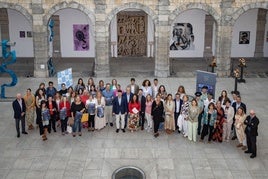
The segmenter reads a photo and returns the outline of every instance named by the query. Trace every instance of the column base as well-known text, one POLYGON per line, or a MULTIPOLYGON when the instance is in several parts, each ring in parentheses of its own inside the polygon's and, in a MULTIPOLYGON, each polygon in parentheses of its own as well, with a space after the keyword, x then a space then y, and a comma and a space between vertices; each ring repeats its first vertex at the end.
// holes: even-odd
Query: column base
POLYGON ((97 77, 110 77, 110 68, 108 64, 95 64, 94 76, 95 75, 97 77))

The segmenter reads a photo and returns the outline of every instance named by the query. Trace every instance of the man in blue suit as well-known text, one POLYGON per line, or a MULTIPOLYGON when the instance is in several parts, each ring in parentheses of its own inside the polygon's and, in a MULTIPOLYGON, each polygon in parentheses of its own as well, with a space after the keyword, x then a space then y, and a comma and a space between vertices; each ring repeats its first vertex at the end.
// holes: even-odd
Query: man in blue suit
POLYGON ((178 130, 177 121, 178 118, 181 111, 181 106, 183 102, 181 98, 180 100, 180 94, 178 93, 176 93, 174 101, 175 103, 175 109, 174 113, 175 123, 176 128, 180 134, 180 131, 178 130))
POLYGON ((14 113, 14 117, 16 124, 17 136, 19 139, 20 135, 20 129, 19 124, 21 120, 22 129, 22 133, 24 134, 28 134, 25 130, 25 117, 26 107, 24 99, 22 98, 20 93, 19 92, 16 96, 16 100, 13 101, 12 105, 14 113))
POLYGON ((118 134, 120 127, 120 122, 121 124, 121 129, 124 133, 125 131, 124 127, 125 125, 125 116, 127 113, 127 102, 126 98, 122 96, 122 90, 118 90, 118 95, 113 101, 113 109, 112 107, 113 115, 117 116, 116 117, 116 129, 117 127, 116 131, 118 134))

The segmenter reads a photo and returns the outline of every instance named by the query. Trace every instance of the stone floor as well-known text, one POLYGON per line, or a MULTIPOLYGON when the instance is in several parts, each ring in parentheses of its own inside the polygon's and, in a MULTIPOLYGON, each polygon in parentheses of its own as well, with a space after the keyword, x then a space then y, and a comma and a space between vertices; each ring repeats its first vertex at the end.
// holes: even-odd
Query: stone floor
MULTIPOLYGON (((229 143, 194 143, 189 141, 177 133, 171 135, 167 135, 162 132, 159 138, 154 138, 152 134, 145 131, 119 133, 117 134, 114 127, 107 127, 100 131, 92 132, 82 131, 84 136, 74 138, 70 135, 66 136, 62 136, 59 128, 57 133, 52 133, 48 136, 48 140, 43 142, 38 134, 38 130, 29 131, 29 135, 23 135, 19 138, 16 137, 15 125, 10 100, 1 100, 0 105, 0 178, 17 179, 44 178, 51 179, 68 178, 72 179, 77 178, 100 178, 107 179, 111 178, 113 171, 122 166, 129 165, 133 165, 142 169, 146 173, 146 178, 151 179, 202 178, 206 179, 211 178, 268 178, 268 120, 268 112, 267 92, 268 82, 267 78, 249 78, 245 84, 239 84, 238 89, 241 93, 242 99, 247 105, 248 109, 255 109, 260 120, 258 143, 258 158, 252 159, 240 149, 236 148, 237 140, 229 143)), ((184 85, 187 93, 192 95, 195 91, 195 78, 160 78, 159 83, 165 85, 168 92, 174 94, 179 85, 184 85)), ((19 82, 15 88, 7 88, 6 93, 6 97, 11 97, 19 92, 24 93, 26 88, 30 87, 35 90, 41 81, 46 83, 50 80, 56 81, 56 79, 19 78, 19 82)), ((216 94, 219 95, 221 90, 225 89, 229 92, 233 90, 234 82, 233 78, 217 78, 216 94)), ((116 78, 123 88, 129 83, 129 78, 116 78)), ((137 77, 136 82, 140 85, 143 79, 137 77)), ((8 78, 0 78, 1 83, 10 79, 8 78)), ((105 78, 104 82, 110 82, 112 78, 105 78)), ((97 82, 99 78, 93 78, 97 82)), ((152 80, 153 76, 148 79, 152 80)), ((85 77, 84 81, 88 81, 85 77)))

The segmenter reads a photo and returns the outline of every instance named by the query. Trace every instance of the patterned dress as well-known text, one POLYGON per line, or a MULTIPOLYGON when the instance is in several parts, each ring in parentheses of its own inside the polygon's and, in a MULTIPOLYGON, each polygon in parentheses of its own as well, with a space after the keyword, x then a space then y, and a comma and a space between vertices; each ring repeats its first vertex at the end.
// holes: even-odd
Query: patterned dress
POLYGON ((222 142, 223 138, 222 139, 223 131, 224 115, 224 111, 222 107, 220 108, 215 109, 217 110, 216 128, 214 129, 214 133, 212 139, 215 141, 222 142))

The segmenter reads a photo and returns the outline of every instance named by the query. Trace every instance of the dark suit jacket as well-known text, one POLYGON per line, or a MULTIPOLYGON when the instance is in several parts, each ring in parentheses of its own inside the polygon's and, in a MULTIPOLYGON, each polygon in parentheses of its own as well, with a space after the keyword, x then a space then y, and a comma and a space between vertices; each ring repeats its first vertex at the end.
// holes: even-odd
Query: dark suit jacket
POLYGON ((244 123, 246 126, 246 127, 245 131, 246 135, 254 136, 258 136, 258 128, 259 120, 256 116, 251 119, 251 122, 250 120, 250 116, 251 115, 247 116, 244 122, 244 123))
MULTIPOLYGON (((237 103, 235 101, 232 105, 232 107, 234 108, 234 112, 236 115, 236 109, 237 103)), ((241 102, 240 107, 244 107, 243 108, 246 115, 246 105, 245 104, 241 102)))
POLYGON ((117 96, 113 101, 113 110, 112 108, 113 113, 118 114, 121 112, 121 114, 125 114, 126 113, 128 109, 127 100, 124 96, 122 96, 121 101, 121 105, 119 105, 119 101, 117 96))
POLYGON ((26 107, 25 102, 23 98, 21 98, 22 102, 22 108, 21 108, 19 103, 17 99, 13 101, 12 106, 13 106, 14 116, 15 119, 18 119, 22 117, 21 114, 21 113, 25 112, 24 113, 26 112, 26 107))
MULTIPOLYGON (((179 114, 181 111, 181 107, 183 102, 184 101, 180 99, 179 114)), ((176 113, 177 106, 176 99, 174 99, 175 107, 175 112, 173 113, 176 113)))
MULTIPOLYGON (((122 97, 123 95, 126 99, 127 101, 127 93, 125 93, 127 92, 123 93, 122 97)), ((130 93, 130 100, 129 98, 130 102, 134 94, 132 93, 130 93)), ((127 103, 129 102, 128 100, 127 103)))
POLYGON ((146 103, 146 99, 143 95, 141 98, 141 101, 139 101, 141 106, 140 111, 142 114, 145 114, 146 103))

